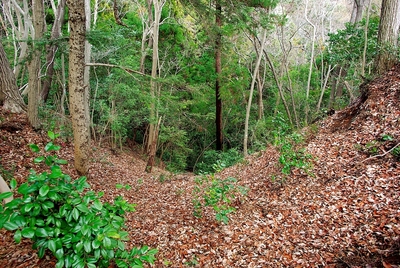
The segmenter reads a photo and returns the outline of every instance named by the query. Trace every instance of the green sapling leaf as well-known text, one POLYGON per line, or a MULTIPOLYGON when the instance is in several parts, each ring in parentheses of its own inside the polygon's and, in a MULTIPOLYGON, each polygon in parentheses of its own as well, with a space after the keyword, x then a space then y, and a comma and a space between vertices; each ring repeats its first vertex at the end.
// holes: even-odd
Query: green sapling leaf
POLYGON ((29 146, 32 151, 36 153, 37 153, 41 150, 40 149, 36 144, 30 144, 29 146))

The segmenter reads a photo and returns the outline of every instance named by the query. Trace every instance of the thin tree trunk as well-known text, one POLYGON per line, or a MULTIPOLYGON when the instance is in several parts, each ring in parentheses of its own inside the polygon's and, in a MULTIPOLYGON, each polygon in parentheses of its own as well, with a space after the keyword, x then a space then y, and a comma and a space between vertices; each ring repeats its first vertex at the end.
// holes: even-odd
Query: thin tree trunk
POLYGON ((153 43, 152 68, 150 84, 150 95, 152 99, 150 110, 150 122, 148 139, 147 148, 149 159, 146 171, 151 170, 157 150, 157 145, 159 126, 160 122, 159 118, 158 110, 160 94, 160 87, 156 80, 159 76, 159 48, 158 50, 159 42, 159 27, 160 25, 162 8, 166 2, 165 0, 153 0, 154 10, 154 14, 153 33, 152 37, 153 43), (159 124, 154 123, 157 119, 159 124))
POLYGON ((28 118, 30 123, 33 128, 38 129, 40 126, 40 124, 38 112, 40 100, 41 84, 41 75, 40 71, 41 63, 41 50, 38 45, 40 40, 43 37, 45 25, 44 16, 44 5, 43 0, 32 0, 32 9, 34 29, 33 42, 33 50, 29 64, 28 63, 29 77, 28 84, 29 88, 28 97, 28 118))
MULTIPOLYGON (((46 65, 46 77, 43 83, 43 86, 41 94, 41 98, 43 102, 47 102, 48 95, 51 87, 54 71, 54 65, 55 55, 58 47, 55 41, 52 45, 47 48, 46 65)), ((57 9, 56 17, 52 28, 51 39, 53 41, 57 40, 61 35, 61 28, 64 22, 65 6, 66 0, 60 0, 57 9)))
POLYGON ((293 125, 293 122, 289 107, 284 96, 284 94, 281 83, 280 82, 274 66, 267 52, 264 49, 264 53, 271 69, 274 77, 274 79, 277 85, 280 99, 282 99, 283 105, 284 103, 285 110, 287 114, 290 124, 293 125))
MULTIPOLYGON (((258 110, 258 115, 257 119, 261 121, 264 115, 263 93, 263 90, 265 81, 265 77, 266 71, 265 73, 266 67, 266 62, 265 62, 263 70, 264 70, 263 75, 263 76, 261 79, 260 72, 257 73, 257 81, 258 97, 257 101, 258 105, 257 104, 258 110)), ((262 53, 262 51, 259 52, 262 53)))
POLYGON ((330 64, 328 67, 328 69, 324 82, 321 92, 321 93, 317 106, 316 110, 317 112, 318 113, 320 109, 323 98, 323 96, 325 92, 328 81, 330 76, 330 72, 336 67, 334 65, 333 69, 330 64))
POLYGON ((215 67, 216 77, 215 88, 216 110, 216 150, 222 151, 223 147, 222 121, 222 101, 220 93, 220 85, 222 69, 221 62, 222 38, 221 30, 222 24, 222 8, 220 2, 220 0, 216 0, 216 20, 217 32, 215 44, 215 67))
POLYGON ((250 113, 254 88, 258 73, 259 73, 259 69, 262 58, 265 45, 267 31, 264 27, 262 31, 261 46, 253 73, 252 80, 250 88, 250 93, 247 106, 246 112, 245 125, 244 135, 243 150, 244 156, 245 158, 248 154, 248 133, 249 123, 250 113))
POLYGON ((316 30, 316 26, 310 21, 307 15, 308 9, 308 0, 306 0, 306 3, 304 15, 306 20, 311 26, 313 30, 312 40, 311 45, 311 54, 309 67, 309 71, 307 83, 306 96, 305 118, 305 123, 308 124, 309 104, 309 98, 311 82, 312 73, 314 61, 315 41, 316 30))
POLYGON ((366 76, 365 75, 366 57, 368 45, 368 32, 370 13, 371 5, 371 1, 369 1, 367 12, 366 23, 364 29, 364 39, 365 37, 364 44, 363 55, 362 59, 361 74, 362 76, 366 76))

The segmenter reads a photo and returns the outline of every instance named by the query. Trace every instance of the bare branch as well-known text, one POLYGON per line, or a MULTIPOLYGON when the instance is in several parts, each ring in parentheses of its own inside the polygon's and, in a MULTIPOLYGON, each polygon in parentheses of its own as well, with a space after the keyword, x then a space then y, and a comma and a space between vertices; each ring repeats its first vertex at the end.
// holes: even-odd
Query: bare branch
POLYGON ((123 66, 113 65, 114 64, 98 63, 86 63, 86 66, 102 66, 106 67, 119 68, 125 71, 131 75, 132 73, 137 74, 144 76, 148 76, 147 75, 139 71, 134 70, 123 66))

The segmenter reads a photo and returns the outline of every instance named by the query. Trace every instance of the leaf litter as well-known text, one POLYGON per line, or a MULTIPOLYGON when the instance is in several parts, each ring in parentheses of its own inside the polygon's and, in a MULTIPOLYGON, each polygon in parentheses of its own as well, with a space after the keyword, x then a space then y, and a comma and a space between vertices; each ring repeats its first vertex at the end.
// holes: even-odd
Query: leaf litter
MULTIPOLYGON (((140 155, 128 150, 116 152, 104 147, 94 146, 88 179, 93 190, 105 192, 104 201, 109 201, 120 195, 130 202, 137 204, 136 211, 127 215, 127 226, 131 239, 129 247, 146 245, 160 249, 154 267, 385 267, 400 267, 400 167, 399 158, 389 151, 400 142, 400 64, 384 75, 361 86, 361 96, 346 108, 318 123, 318 131, 313 131, 311 127, 302 130, 307 136, 306 149, 313 157, 313 167, 309 173, 294 168, 284 182, 274 181, 275 176, 280 176, 279 153, 277 148, 270 146, 263 151, 250 156, 240 163, 215 175, 221 178, 235 177, 239 184, 250 189, 246 197, 233 202, 237 212, 231 214, 229 225, 216 222, 212 211, 206 209, 202 218, 193 217, 192 192, 195 185, 195 176, 191 174, 171 174, 161 169, 155 169, 152 175, 144 172, 146 163, 140 155), (129 187, 117 189, 116 184, 129 187)), ((27 146, 33 142, 42 148, 48 142, 45 132, 35 132, 30 128, 25 115, 10 114, 1 110, 0 134, 0 166, 4 178, 14 177, 22 184, 32 167, 41 172, 41 167, 33 164, 34 155, 27 146)), ((12 232, 0 230, 0 267, 54 267, 56 261, 50 253, 39 259, 29 240, 24 240, 19 244, 14 244, 12 232)), ((62 148, 58 156, 70 162, 62 169, 74 178, 79 177, 73 167, 73 144, 67 140, 60 141, 62 148)))

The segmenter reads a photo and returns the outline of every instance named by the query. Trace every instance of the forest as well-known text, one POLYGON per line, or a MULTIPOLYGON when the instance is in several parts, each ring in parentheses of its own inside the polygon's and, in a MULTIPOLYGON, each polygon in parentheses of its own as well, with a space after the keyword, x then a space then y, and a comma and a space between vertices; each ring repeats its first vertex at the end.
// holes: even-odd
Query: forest
POLYGON ((0 229, 0 267, 400 267, 399 193, 400 187, 400 48, 400 0, 209 0, 2 0, 0 16, 0 229))

